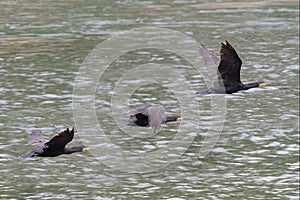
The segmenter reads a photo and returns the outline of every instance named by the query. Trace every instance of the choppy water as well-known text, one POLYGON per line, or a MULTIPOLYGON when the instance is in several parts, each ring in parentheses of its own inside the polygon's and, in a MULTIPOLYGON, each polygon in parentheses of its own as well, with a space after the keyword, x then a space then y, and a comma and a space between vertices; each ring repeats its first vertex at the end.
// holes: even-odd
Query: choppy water
MULTIPOLYGON (((299 189, 299 11, 298 1, 287 1, 283 3, 265 1, 208 3, 203 1, 168 1, 161 3, 154 1, 119 1, 115 2, 91 1, 5 1, 0 2, 1 21, 0 26, 0 86, 0 195, 1 199, 139 199, 143 198, 158 199, 298 199, 299 189), (197 97, 199 108, 190 118, 184 116, 181 127, 189 131, 199 119, 198 132, 184 132, 177 145, 165 156, 153 159, 165 167, 145 173, 132 173, 118 170, 97 161, 112 152, 86 152, 52 158, 38 158, 23 160, 18 157, 34 148, 27 144, 27 132, 41 130, 47 139, 67 127, 75 126, 72 106, 73 88, 81 64, 95 46, 117 33, 146 26, 151 27, 162 27, 183 33, 217 53, 221 41, 228 40, 235 47, 243 61, 241 76, 244 82, 258 81, 263 80, 269 84, 267 87, 245 91, 231 95, 226 95, 226 115, 223 130, 217 143, 208 155, 199 158, 199 151, 207 134, 211 118, 211 97, 197 97), (168 156, 177 159, 169 165, 168 156), (178 158, 173 152, 185 152, 178 158), (185 150, 181 145, 191 142, 185 150)), ((123 133, 124 127, 115 122, 110 107, 112 94, 118 80, 134 66, 150 63, 172 66, 186 78, 193 90, 205 89, 204 80, 185 59, 172 52, 166 52, 158 49, 141 49, 135 52, 129 52, 116 59, 104 73, 96 90, 96 116, 111 141, 123 149, 134 152, 133 156, 146 155, 165 146, 174 140, 179 123, 168 124, 160 133, 152 135, 143 128, 129 128, 131 134, 123 133)), ((180 105, 180 96, 176 96, 168 87, 179 87, 184 81, 170 79, 163 85, 153 83, 137 88, 128 103, 131 107, 144 103, 157 103, 167 105, 168 115, 183 112, 187 109, 194 109, 195 104, 180 105)), ((97 141, 99 146, 108 144, 99 137, 93 141, 81 131, 70 145, 81 145, 81 140, 86 143, 97 141)), ((121 158, 115 164, 125 170, 126 165, 121 158)), ((137 84, 143 78, 136 78, 126 83, 137 84)), ((189 91, 181 91, 181 95, 186 95, 190 99, 189 91)), ((135 167, 140 163, 128 163, 135 167)))

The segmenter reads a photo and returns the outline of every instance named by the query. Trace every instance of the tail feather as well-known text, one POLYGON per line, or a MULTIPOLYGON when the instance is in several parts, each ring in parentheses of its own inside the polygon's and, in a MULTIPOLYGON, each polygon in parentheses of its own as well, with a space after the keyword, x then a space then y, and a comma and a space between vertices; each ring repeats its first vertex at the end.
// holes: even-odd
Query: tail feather
POLYGON ((31 152, 30 152, 26 154, 21 155, 20 158, 27 158, 34 157, 35 156, 35 152, 33 151, 31 152))
POLYGON ((212 94, 212 91, 208 89, 209 90, 207 90, 196 92, 196 94, 204 95, 208 94, 212 94))

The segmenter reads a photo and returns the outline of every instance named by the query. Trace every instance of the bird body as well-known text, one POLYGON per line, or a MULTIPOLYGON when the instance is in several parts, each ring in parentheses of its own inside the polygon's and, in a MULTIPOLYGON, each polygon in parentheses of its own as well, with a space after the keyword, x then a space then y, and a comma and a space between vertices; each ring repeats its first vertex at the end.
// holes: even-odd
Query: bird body
POLYGON ((241 90, 247 90, 251 88, 257 87, 261 87, 265 86, 265 82, 256 82, 245 84, 241 83, 240 73, 242 64, 242 60, 239 57, 235 50, 227 40, 226 43, 221 43, 220 55, 220 59, 211 52, 209 51, 203 46, 200 47, 200 53, 204 61, 206 67, 208 67, 209 71, 213 71, 209 68, 214 68, 214 72, 212 73, 217 82, 214 82, 214 86, 204 91, 198 92, 200 94, 223 93, 231 94, 237 92, 241 90))
POLYGON ((66 144, 73 140, 74 134, 74 127, 71 131, 68 129, 58 134, 52 138, 48 141, 42 139, 42 135, 39 133, 34 132, 28 135, 28 143, 33 145, 38 146, 38 148, 28 153, 21 156, 23 158, 33 157, 37 156, 42 157, 53 157, 58 156, 62 154, 69 154, 77 152, 80 152, 88 150, 88 148, 84 146, 80 146, 69 148, 65 148, 66 144))

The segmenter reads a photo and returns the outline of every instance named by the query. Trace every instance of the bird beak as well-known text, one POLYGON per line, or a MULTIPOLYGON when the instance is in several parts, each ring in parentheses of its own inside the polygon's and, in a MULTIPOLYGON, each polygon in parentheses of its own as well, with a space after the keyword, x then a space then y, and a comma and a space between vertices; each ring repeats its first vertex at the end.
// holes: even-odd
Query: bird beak
POLYGON ((83 151, 89 151, 89 149, 90 148, 87 147, 83 148, 83 151))
POLYGON ((263 87, 267 85, 268 84, 263 82, 259 84, 259 87, 263 87))
POLYGON ((183 120, 183 118, 182 117, 178 117, 177 120, 180 121, 178 120, 183 120))

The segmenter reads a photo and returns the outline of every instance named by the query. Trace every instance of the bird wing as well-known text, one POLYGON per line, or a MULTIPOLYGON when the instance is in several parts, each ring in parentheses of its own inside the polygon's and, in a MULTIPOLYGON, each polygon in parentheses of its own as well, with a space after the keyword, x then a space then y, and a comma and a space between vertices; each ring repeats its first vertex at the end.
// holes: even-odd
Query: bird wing
POLYGON ((211 75, 212 79, 216 80, 218 76, 218 64, 220 63, 220 59, 212 52, 205 48, 204 45, 200 45, 199 50, 201 56, 204 62, 204 64, 206 68, 210 75, 211 75))
POLYGON ((44 144, 48 141, 45 139, 43 139, 41 132, 37 133, 39 132, 33 132, 29 134, 28 135, 28 142, 31 146, 32 145, 40 147, 44 146, 44 144))
POLYGON ((157 129, 158 130, 159 130, 163 121, 165 111, 166 111, 165 107, 161 106, 154 106, 156 107, 151 107, 149 110, 149 125, 151 126, 154 131, 155 133, 157 129))
POLYGON ((220 51, 221 59, 220 63, 218 67, 218 71, 219 75, 218 80, 222 79, 224 85, 229 85, 232 83, 241 83, 240 77, 240 73, 242 62, 235 50, 227 40, 226 44, 222 43, 220 51))
POLYGON ((138 114, 142 114, 146 116, 150 115, 149 114, 149 108, 153 105, 146 104, 144 105, 143 105, 131 110, 128 112, 129 116, 134 116, 138 114))
POLYGON ((73 140, 74 134, 74 127, 70 132, 68 128, 66 130, 58 134, 52 138, 46 143, 45 142, 45 147, 44 149, 52 151, 50 150, 53 150, 64 149, 67 143, 68 143, 73 140))

